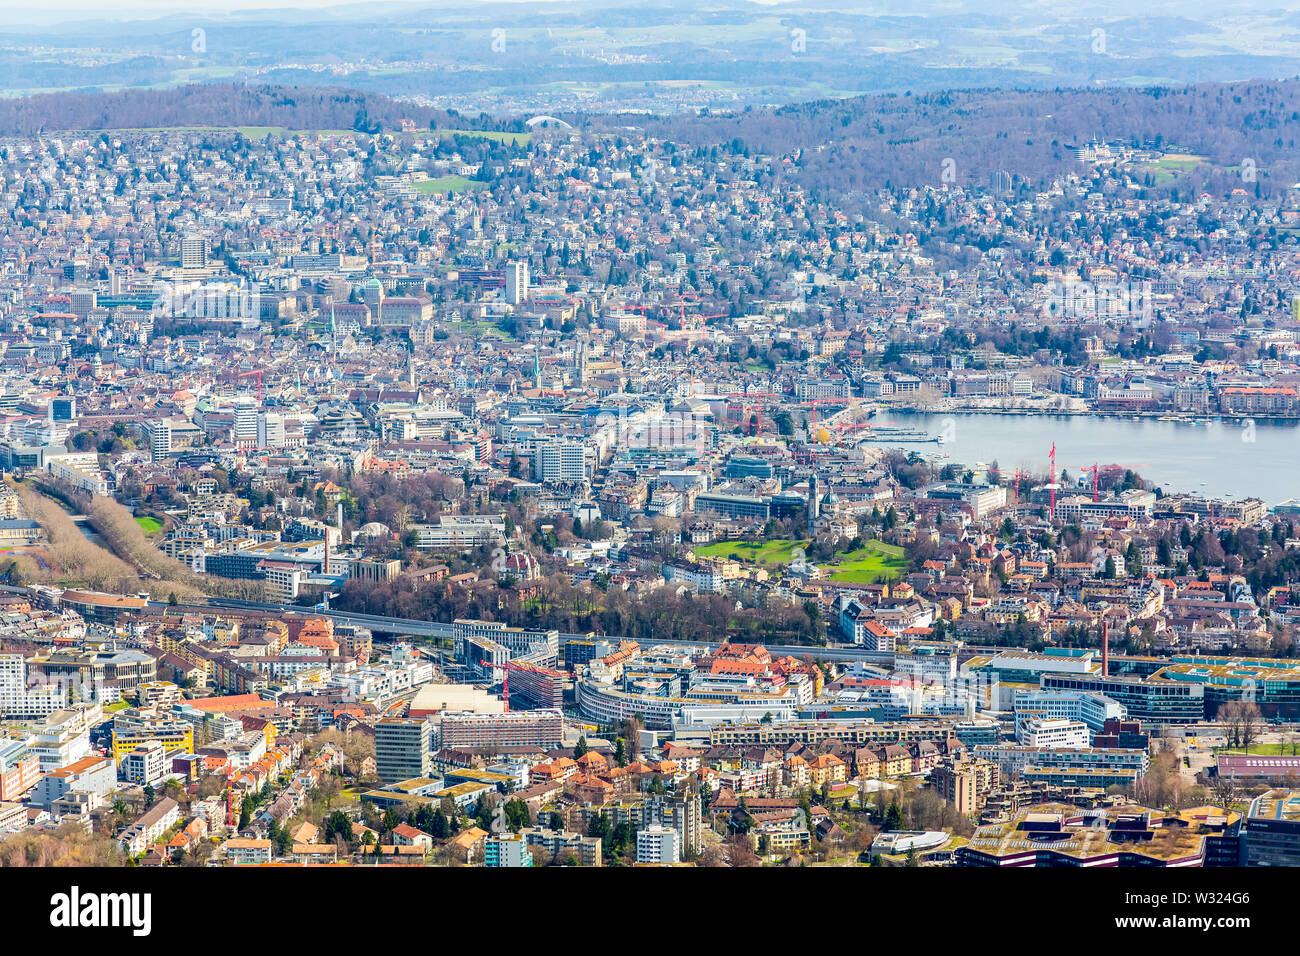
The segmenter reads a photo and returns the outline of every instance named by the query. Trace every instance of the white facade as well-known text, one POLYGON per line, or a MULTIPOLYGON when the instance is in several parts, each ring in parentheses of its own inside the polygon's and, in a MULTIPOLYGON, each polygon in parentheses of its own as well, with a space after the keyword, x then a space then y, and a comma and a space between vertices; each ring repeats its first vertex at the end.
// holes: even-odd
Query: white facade
POLYGON ((528 297, 529 291, 529 278, 528 263, 524 261, 513 261, 508 263, 505 268, 505 289, 507 302, 512 305, 518 305, 528 297))
POLYGON ((534 457, 534 479, 540 482, 571 481, 581 481, 586 479, 585 452, 583 445, 576 442, 555 441, 537 445, 534 457))
POLYGON ((655 825, 637 832, 637 863, 674 864, 680 862, 680 836, 676 829, 655 825))
POLYGON ((1085 748, 1091 744, 1088 726, 1080 721, 1057 718, 1031 717, 1017 724, 1017 739, 1023 746, 1054 749, 1065 748, 1085 748))

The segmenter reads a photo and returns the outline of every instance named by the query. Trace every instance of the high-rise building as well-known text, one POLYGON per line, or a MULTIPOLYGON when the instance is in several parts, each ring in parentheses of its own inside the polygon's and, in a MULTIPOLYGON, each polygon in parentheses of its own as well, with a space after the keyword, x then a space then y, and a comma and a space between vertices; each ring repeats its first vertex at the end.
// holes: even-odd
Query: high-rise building
POLYGON ((278 448, 283 446, 285 442, 284 416, 278 413, 263 413, 258 416, 257 431, 257 447, 262 448, 278 448))
POLYGON ((676 829, 659 825, 653 825, 637 832, 637 863, 674 864, 680 862, 680 848, 681 838, 676 829))
POLYGON ((145 427, 149 441, 152 460, 157 461, 165 459, 170 455, 172 448, 172 429, 169 421, 165 419, 148 422, 145 427))
POLYGON ((97 292, 92 289, 76 289, 69 292, 70 310, 73 314, 83 319, 87 317, 91 311, 95 309, 97 304, 97 292))
POLYGON ((580 442, 552 441, 537 446, 534 456, 534 479, 540 482, 583 481, 586 477, 584 446, 580 442))
POLYGON ((505 278, 506 300, 510 305, 517 305, 527 299, 529 294, 529 274, 527 261, 509 261, 505 268, 505 278))
POLYGON ((484 842, 484 866, 492 868, 514 867, 530 868, 533 864, 532 854, 525 837, 520 834, 504 834, 490 837, 484 842))
POLYGON ((382 718, 375 724, 376 771, 385 785, 428 776, 430 772, 430 729, 426 720, 411 718, 382 718))
POLYGON ((818 484, 817 477, 814 472, 809 478, 808 487, 807 512, 808 530, 811 535, 815 530, 814 526, 820 515, 820 499, 818 493, 818 484))
POLYGON ((206 245, 203 239, 197 236, 186 236, 181 239, 180 254, 180 266, 185 269, 202 268, 207 265, 207 254, 206 245))
POLYGON ((258 436, 258 414, 256 402, 250 397, 242 397, 236 401, 234 408, 232 431, 232 439, 237 447, 250 448, 256 444, 258 436))

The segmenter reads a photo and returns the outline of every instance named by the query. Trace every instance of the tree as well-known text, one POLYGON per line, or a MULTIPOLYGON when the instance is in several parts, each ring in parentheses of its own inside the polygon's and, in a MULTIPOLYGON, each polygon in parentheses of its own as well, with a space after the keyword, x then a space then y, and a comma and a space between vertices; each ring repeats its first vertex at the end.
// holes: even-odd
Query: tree
POLYGON ((904 828, 904 820, 901 807, 896 798, 889 806, 888 810, 885 816, 885 829, 888 831, 896 831, 904 828))
POLYGON ((354 829, 351 821, 342 810, 334 810, 327 819, 324 830, 324 837, 326 842, 330 842, 336 838, 340 838, 350 845, 354 839, 354 829))
POLYGON ((446 815, 440 806, 434 813, 432 822, 431 835, 438 839, 444 839, 449 835, 450 831, 449 823, 446 815))
POLYGON ((514 798, 506 802, 504 810, 507 825, 513 833, 517 833, 524 827, 531 826, 532 822, 531 815, 526 802, 520 798, 514 798))
POLYGON ((738 832, 731 835, 726 841, 727 857, 731 867, 750 867, 761 866, 761 861, 753 850, 751 840, 746 833, 738 832))
POLYGON ((574 755, 573 759, 577 760, 578 759, 588 752, 589 748, 586 741, 585 736, 580 736, 574 749, 574 755))
POLYGON ((1252 743, 1257 739, 1259 734, 1261 713, 1257 705, 1252 701, 1242 703, 1241 714, 1241 736, 1243 748, 1248 752, 1252 743))

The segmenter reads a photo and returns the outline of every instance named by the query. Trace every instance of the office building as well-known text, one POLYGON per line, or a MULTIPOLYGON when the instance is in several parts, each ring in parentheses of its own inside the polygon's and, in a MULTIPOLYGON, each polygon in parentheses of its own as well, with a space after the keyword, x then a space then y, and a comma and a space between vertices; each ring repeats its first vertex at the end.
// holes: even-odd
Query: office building
MULTIPOLYGON (((562 715, 559 709, 549 709, 502 713, 447 713, 441 716, 439 742, 441 747, 450 749, 491 748, 507 751, 528 747, 548 749, 558 747, 562 738, 562 715)), ((512 686, 519 672, 511 672, 510 679, 512 686)))
POLYGON ((1253 799, 1248 810, 1243 832, 1243 861, 1246 866, 1300 867, 1300 791, 1274 789, 1253 799))
POLYGON ((1098 674, 1043 673, 1040 687, 1044 691, 1100 694, 1122 705, 1126 710, 1126 717, 1148 723, 1162 723, 1179 724, 1196 723, 1205 720, 1205 687, 1197 683, 1114 676, 1104 677, 1098 674))
POLYGON ((249 397, 242 397, 236 401, 234 408, 232 431, 232 440, 237 447, 247 449, 255 446, 258 438, 258 414, 256 401, 249 397))
POLYGON ((34 787, 41 776, 39 758, 31 749, 32 738, 29 734, 20 736, 0 738, 0 801, 16 801, 34 787))
POLYGON ((534 479, 539 482, 583 481, 586 477, 585 452, 582 444, 568 441, 552 441, 538 445, 534 453, 534 479))
POLYGON ((124 781, 143 786, 158 784, 165 776, 166 751, 161 743, 156 741, 139 745, 123 756, 119 768, 119 777, 124 781))
POLYGON ((430 728, 426 720, 411 718, 382 718, 375 724, 376 771, 384 784, 393 784, 408 780, 430 776, 430 728))
POLYGON ((1016 732, 1019 743, 1027 747, 1044 748, 1085 748, 1090 746, 1090 732, 1084 722, 1062 718, 1051 718, 1031 716, 1017 722, 1016 732))
POLYGON ((285 433, 284 416, 278 413, 263 413, 258 416, 257 427, 257 448, 282 448, 285 444, 285 433))
POLYGON ((151 455, 154 461, 159 461, 168 457, 172 449, 172 431, 170 422, 165 419, 146 423, 145 430, 148 438, 151 455))

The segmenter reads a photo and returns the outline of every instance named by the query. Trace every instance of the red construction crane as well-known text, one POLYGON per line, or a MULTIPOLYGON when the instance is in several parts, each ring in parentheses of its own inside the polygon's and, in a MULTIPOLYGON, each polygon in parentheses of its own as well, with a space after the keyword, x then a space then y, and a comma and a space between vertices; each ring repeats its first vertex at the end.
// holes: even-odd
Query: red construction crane
POLYGON ((817 406, 821 404, 833 404, 844 405, 846 408, 854 403, 851 398, 825 398, 806 400, 796 403, 800 407, 807 406, 812 406, 813 416, 811 425, 815 428, 817 416, 817 406))
MULTIPOLYGON (((1100 465, 1095 462, 1091 465, 1078 466, 1083 470, 1092 472, 1092 484, 1093 502, 1099 501, 1099 475, 1100 465)), ((1113 464, 1106 466, 1106 471, 1135 471, 1141 468, 1150 467, 1150 463, 1142 463, 1144 464, 1133 466, 1124 466, 1113 464)))
MULTIPOLYGON (((761 402, 747 402, 736 404, 729 401, 726 407, 729 424, 731 409, 739 407, 744 417, 744 424, 745 434, 756 434, 762 432, 761 418, 763 406, 761 402), (751 411, 756 411, 758 415, 757 430, 753 430, 750 414, 751 411)), ((743 392, 741 393, 727 393, 723 396, 728 399, 737 398, 760 398, 779 397, 775 393, 765 392, 743 392)))
POLYGON ((261 406, 262 402, 263 394, 262 373, 261 369, 237 373, 236 377, 241 378, 255 375, 257 379, 258 395, 258 405, 261 406))
MULTIPOLYGON (((698 300, 702 298, 699 295, 687 293, 679 295, 679 300, 676 304, 680 310, 680 316, 683 330, 687 330, 687 325, 685 307, 687 300, 698 300)), ((719 313, 715 314, 702 314, 697 317, 699 320, 699 326, 702 330, 705 320, 712 318, 725 317, 730 313, 719 313)))
POLYGON ((1049 490, 1050 494, 1049 513, 1049 522, 1054 522, 1055 518, 1055 503, 1057 483, 1056 482, 1056 450, 1054 440, 1049 454, 1050 470, 1050 477, 1049 490))
POLYGON ((508 676, 510 671, 535 673, 562 680, 565 676, 557 671, 538 665, 510 662, 495 663, 485 660, 480 661, 481 666, 492 668, 499 668, 503 671, 502 684, 502 696, 504 700, 506 713, 510 711, 510 704, 508 684, 508 676))

